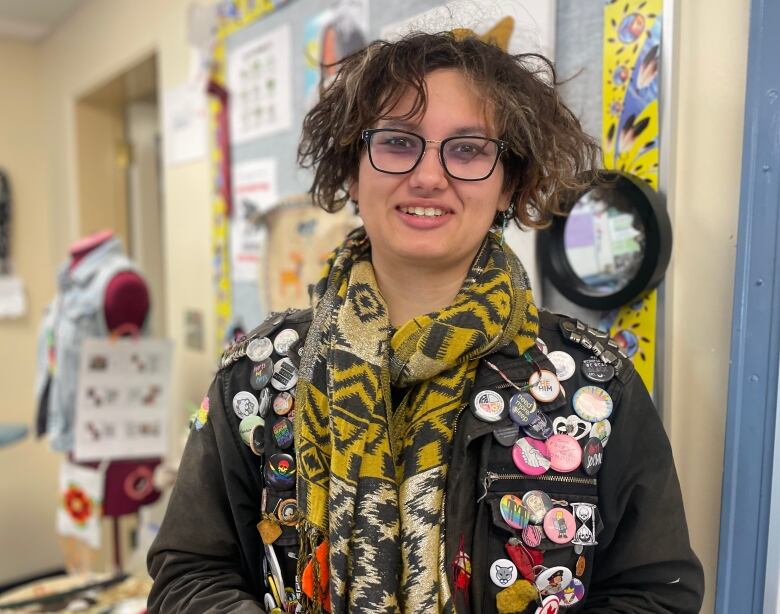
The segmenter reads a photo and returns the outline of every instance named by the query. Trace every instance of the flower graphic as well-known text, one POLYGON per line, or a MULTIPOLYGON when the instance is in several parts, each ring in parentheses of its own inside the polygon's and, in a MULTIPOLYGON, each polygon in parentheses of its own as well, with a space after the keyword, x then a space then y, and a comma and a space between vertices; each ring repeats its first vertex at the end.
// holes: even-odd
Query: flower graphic
POLYGON ((77 526, 83 527, 89 520, 93 514, 93 510, 95 506, 93 501, 83 489, 77 483, 69 483, 67 488, 63 496, 63 503, 66 511, 77 526))

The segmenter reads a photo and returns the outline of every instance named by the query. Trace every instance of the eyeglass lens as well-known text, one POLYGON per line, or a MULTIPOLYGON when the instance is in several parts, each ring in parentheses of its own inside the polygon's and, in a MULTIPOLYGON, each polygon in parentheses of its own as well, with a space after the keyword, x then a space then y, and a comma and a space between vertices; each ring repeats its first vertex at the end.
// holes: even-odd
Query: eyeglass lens
MULTIPOLYGON (((496 162, 499 153, 497 144, 489 139, 480 137, 457 137, 446 140, 442 145, 441 155, 447 172, 454 177, 469 180, 484 179, 490 174, 496 162)), ((372 134, 370 141, 370 151, 372 163, 378 170, 391 173, 406 173, 414 168, 422 156, 426 144, 422 137, 402 132, 382 131, 372 134)))

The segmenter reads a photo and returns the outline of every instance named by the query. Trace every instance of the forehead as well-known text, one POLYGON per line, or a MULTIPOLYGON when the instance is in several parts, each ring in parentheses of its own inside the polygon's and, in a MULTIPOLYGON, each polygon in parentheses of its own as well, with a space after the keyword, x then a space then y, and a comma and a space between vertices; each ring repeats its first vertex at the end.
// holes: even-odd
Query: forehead
POLYGON ((377 124, 384 125, 401 123, 411 127, 428 123, 447 124, 454 126, 480 126, 489 131, 494 124, 492 107, 486 99, 478 94, 472 82, 458 69, 438 69, 427 74, 424 83, 426 97, 424 105, 415 113, 415 107, 419 105, 419 91, 407 85, 395 103, 377 118, 377 124))

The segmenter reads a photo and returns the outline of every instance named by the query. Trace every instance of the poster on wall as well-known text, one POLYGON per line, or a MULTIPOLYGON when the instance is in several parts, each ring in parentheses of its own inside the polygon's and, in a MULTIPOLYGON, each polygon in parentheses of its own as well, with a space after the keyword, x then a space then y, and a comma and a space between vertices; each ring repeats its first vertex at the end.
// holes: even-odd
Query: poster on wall
POLYGON ((278 200, 276 181, 276 158, 265 158, 235 163, 232 170, 233 202, 230 238, 231 246, 231 274, 233 281, 242 281, 255 282, 257 278, 258 259, 264 240, 265 230, 254 223, 254 219, 266 212, 278 200))
POLYGON ((336 0, 330 7, 310 18, 304 25, 304 87, 306 108, 312 107, 318 99, 320 84, 324 86, 336 75, 337 67, 332 65, 354 52, 364 47, 369 41, 368 29, 369 25, 368 0, 336 0))
POLYGON ((169 166, 199 160, 205 157, 207 150, 207 101, 205 92, 198 82, 183 84, 165 91, 163 97, 163 133, 165 164, 169 166))
POLYGON ((268 229, 268 239, 262 253, 262 261, 259 273, 258 286, 264 294, 264 301, 273 312, 290 307, 305 308, 309 306, 308 286, 318 281, 323 266, 331 252, 348 234, 362 222, 347 206, 335 213, 328 213, 318 207, 314 207, 308 193, 286 199, 267 214, 263 220, 268 229))
POLYGON ((380 38, 395 39, 412 31, 438 32, 444 30, 461 30, 464 34, 474 33, 497 44, 511 53, 537 52, 551 59, 554 57, 555 39, 556 2, 550 0, 497 0, 487 3, 477 0, 455 0, 441 6, 419 14, 400 23, 391 24, 382 29, 380 38))
POLYGON ((164 339, 119 339, 87 338, 82 344, 77 393, 74 457, 77 462, 90 461, 157 457, 167 453, 167 423, 172 351, 172 342, 164 339))
MULTIPOLYGON (((624 3, 607 4, 604 8, 604 32, 602 88, 602 149, 605 168, 621 170, 640 177, 654 189, 658 189, 660 120, 659 109, 659 89, 662 34, 662 0, 629 0, 624 3)), ((632 360, 649 391, 654 391, 656 337, 657 291, 652 290, 632 303, 606 315, 600 323, 621 346, 623 350, 632 360)))
POLYGON ((284 25, 262 36, 253 39, 230 51, 228 55, 227 82, 230 99, 230 130, 231 144, 235 145, 289 129, 292 125, 292 76, 291 51, 291 31, 289 25, 284 25))

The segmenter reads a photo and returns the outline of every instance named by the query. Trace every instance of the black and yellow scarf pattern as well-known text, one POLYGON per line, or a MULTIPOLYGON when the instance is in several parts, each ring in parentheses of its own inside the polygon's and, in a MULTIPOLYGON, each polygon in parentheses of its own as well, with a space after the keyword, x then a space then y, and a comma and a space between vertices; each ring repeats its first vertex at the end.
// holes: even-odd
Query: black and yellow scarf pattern
MULTIPOLYGON (((355 230, 331 256, 313 295, 314 319, 304 347, 296 394, 296 447, 298 458, 298 502, 301 515, 301 570, 320 541, 329 540, 330 597, 333 613, 365 611, 386 613, 452 611, 443 552, 443 500, 451 445, 458 415, 466 402, 480 356, 513 344, 519 356, 535 342, 539 319, 525 272, 516 256, 491 233, 486 238, 453 305, 439 312, 414 318, 393 332, 386 307, 378 289, 370 259, 370 244, 363 228, 355 230), (392 389, 402 389, 402 401, 393 407, 392 389)), ((319 610, 320 603, 305 603, 306 611, 319 610)))

